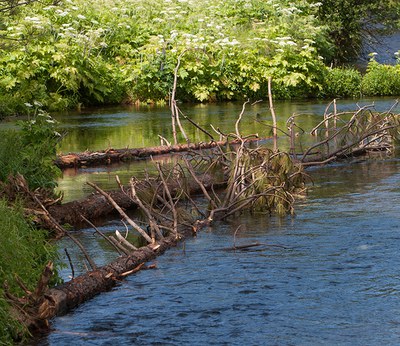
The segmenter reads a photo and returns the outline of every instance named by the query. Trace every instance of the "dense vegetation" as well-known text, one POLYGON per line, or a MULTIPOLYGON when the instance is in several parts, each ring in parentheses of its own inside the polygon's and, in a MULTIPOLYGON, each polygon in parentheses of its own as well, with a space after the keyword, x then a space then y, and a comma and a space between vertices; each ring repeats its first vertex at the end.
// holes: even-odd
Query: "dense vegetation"
MULTIPOLYGON (((44 188, 50 191, 55 187, 55 180, 60 172, 58 168, 54 166, 53 161, 56 156, 56 146, 61 136, 55 129, 55 120, 45 112, 40 109, 36 108, 30 116, 28 120, 19 122, 21 130, 2 132, 0 139, 0 182, 6 182, 9 175, 13 176, 20 174, 24 176, 28 184, 31 189, 44 188)), ((29 105, 30 110, 33 106, 29 105)))
POLYGON ((41 273, 46 263, 50 260, 54 260, 56 255, 53 247, 47 243, 47 237, 46 232, 38 230, 29 222, 25 220, 22 207, 15 207, 11 208, 5 200, 0 199, 0 236, 2 240, 0 243, 0 281, 2 284, 0 287, 0 345, 12 344, 14 340, 20 339, 27 335, 25 327, 10 316, 10 304, 5 300, 3 283, 7 282, 9 292, 18 297, 24 293, 17 283, 16 276, 20 277, 29 290, 34 291, 41 273))
POLYGON ((17 193, 10 199, 9 177, 24 174, 31 190, 39 188, 51 194, 55 185, 55 179, 59 171, 53 164, 56 153, 56 144, 59 139, 59 134, 54 130, 55 125, 54 120, 47 114, 39 109, 40 103, 28 107, 32 112, 29 119, 20 123, 21 131, 3 131, 0 137, 0 270, 0 330, 0 344, 11 344, 13 340, 26 336, 27 330, 10 315, 10 306, 5 299, 3 283, 7 282, 9 286, 9 292, 19 297, 23 292, 17 283, 15 276, 19 276, 30 291, 34 290, 44 266, 48 261, 56 259, 55 248, 47 243, 48 233, 37 229, 31 220, 25 218, 23 210, 25 206, 22 198, 17 193))
MULTIPOLYGON (((166 1, 108 0, 89 2, 82 0, 65 0, 45 3, 32 1, 27 5, 0 12, 0 46, 4 53, 0 58, 0 114, 24 113, 24 103, 38 101, 51 110, 93 104, 167 100, 173 84, 173 73, 179 56, 181 60, 179 72, 178 99, 190 101, 209 101, 265 97, 268 76, 272 76, 274 81, 274 93, 277 98, 356 96, 370 91, 368 78, 366 89, 361 89, 361 76, 355 71, 337 70, 326 67, 336 58, 348 53, 345 49, 338 49, 338 37, 348 36, 355 41, 360 31, 360 19, 372 13, 378 2, 363 2, 362 6, 356 6, 355 1, 345 0, 332 2, 266 0, 170 0, 166 1), (348 27, 350 21, 355 27, 348 27)), ((394 2, 390 2, 380 6, 395 6, 394 2)), ((5 1, 11 4, 17 1, 5 1)))

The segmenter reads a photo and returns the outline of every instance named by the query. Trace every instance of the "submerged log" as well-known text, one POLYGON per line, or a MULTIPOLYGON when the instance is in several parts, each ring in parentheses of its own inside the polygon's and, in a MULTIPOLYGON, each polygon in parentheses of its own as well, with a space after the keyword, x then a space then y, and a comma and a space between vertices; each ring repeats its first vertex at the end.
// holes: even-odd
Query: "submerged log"
MULTIPOLYGON (((141 148, 109 149, 96 152, 92 152, 88 151, 80 153, 71 153, 64 155, 59 155, 55 161, 55 165, 62 169, 77 167, 103 165, 108 165, 112 163, 143 159, 153 156, 166 154, 183 152, 193 150, 211 149, 219 146, 223 146, 227 144, 227 141, 212 141, 205 143, 189 143, 164 146, 149 147, 141 148)), ((258 137, 253 139, 247 139, 246 142, 255 142, 260 140, 258 137)), ((228 143, 235 144, 240 142, 235 140, 228 143)))

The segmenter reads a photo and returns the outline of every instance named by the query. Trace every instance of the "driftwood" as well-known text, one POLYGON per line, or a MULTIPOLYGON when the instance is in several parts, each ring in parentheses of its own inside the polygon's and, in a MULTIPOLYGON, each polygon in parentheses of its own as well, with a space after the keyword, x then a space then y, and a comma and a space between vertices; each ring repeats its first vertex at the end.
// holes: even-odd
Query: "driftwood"
MULTIPOLYGON (((192 150, 197 150, 210 149, 226 145, 227 141, 211 141, 206 143, 190 143, 171 145, 167 145, 152 147, 131 149, 127 148, 123 149, 108 149, 103 151, 93 152, 88 151, 80 153, 71 153, 63 155, 59 155, 55 161, 55 165, 62 169, 77 167, 83 167, 101 165, 108 165, 112 163, 121 162, 144 159, 152 156, 184 152, 192 150)), ((262 140, 258 138, 247 139, 248 142, 256 142, 262 140)), ((239 143, 236 141, 231 141, 230 144, 239 143)))

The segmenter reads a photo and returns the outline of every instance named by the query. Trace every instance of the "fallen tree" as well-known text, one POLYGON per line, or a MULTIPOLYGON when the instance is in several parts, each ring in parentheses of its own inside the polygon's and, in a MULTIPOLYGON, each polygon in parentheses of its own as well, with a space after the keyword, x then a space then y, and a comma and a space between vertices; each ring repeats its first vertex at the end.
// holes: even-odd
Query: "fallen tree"
POLYGON ((48 319, 58 315, 64 314, 85 301, 100 293, 108 290, 114 286, 126 276, 145 268, 144 264, 162 253, 169 248, 176 245, 178 241, 174 236, 169 236, 159 243, 155 250, 151 245, 143 247, 136 251, 128 255, 121 256, 111 263, 105 266, 88 271, 84 274, 65 283, 49 289, 48 284, 52 275, 53 267, 52 263, 48 264, 43 272, 35 291, 31 292, 25 289, 25 296, 21 298, 15 297, 10 293, 6 293, 6 297, 11 303, 14 308, 14 314, 18 316, 19 320, 27 326, 31 332, 37 332, 49 328, 48 319))
MULTIPOLYGON (((238 147, 218 147, 217 151, 210 153, 192 153, 185 156, 182 161, 167 169, 157 163, 158 177, 150 178, 140 182, 132 178, 128 187, 120 186, 121 193, 142 212, 145 222, 144 226, 131 219, 114 198, 115 194, 106 193, 95 185, 90 184, 121 216, 131 229, 140 235, 147 245, 138 249, 126 240, 111 236, 105 237, 117 246, 121 255, 111 263, 99 269, 87 256, 86 258, 92 270, 62 285, 49 289, 47 285, 51 269, 50 263, 45 271, 35 292, 27 292, 24 298, 14 297, 8 292, 8 298, 24 323, 29 325, 31 330, 46 327, 48 319, 58 314, 62 314, 86 300, 116 284, 121 278, 135 270, 138 266, 150 260, 189 235, 195 234, 204 227, 210 226, 217 220, 228 218, 249 210, 255 210, 268 213, 276 212, 281 213, 293 212, 294 195, 304 190, 304 176, 299 165, 293 163, 287 154, 260 147, 250 148, 246 145, 246 141, 240 134, 237 127, 237 132, 228 135, 237 139, 238 147), (216 193, 214 184, 208 184, 213 170, 224 171, 223 177, 228 177, 224 183, 226 187, 222 193, 216 193), (198 192, 207 200, 208 204, 201 206, 193 199, 193 191, 198 192), (190 204, 191 212, 186 211, 190 204)), ((38 203, 52 228, 71 236, 52 216, 49 209, 31 191, 32 198, 38 203)))
POLYGON ((300 154, 295 154, 295 137, 293 129, 295 125, 295 116, 290 117, 287 121, 290 135, 292 156, 301 163, 303 167, 324 164, 337 160, 363 155, 369 152, 392 152, 399 136, 400 120, 399 115, 392 112, 398 104, 397 100, 387 112, 377 112, 373 104, 360 107, 356 112, 337 112, 336 100, 333 100, 327 107, 324 114, 324 119, 308 133, 315 138, 316 143, 310 146, 300 154), (333 111, 329 112, 330 106, 333 106, 333 111))
MULTIPOLYGON (((99 268, 87 258, 92 270, 66 283, 50 289, 47 285, 51 269, 51 263, 45 270, 34 293, 26 291, 25 297, 19 298, 8 293, 7 297, 14 306, 17 316, 33 330, 47 326, 49 318, 65 312, 97 294, 110 288, 125 276, 140 269, 142 265, 189 235, 195 234, 201 229, 212 225, 215 221, 231 217, 247 211, 276 212, 281 214, 292 213, 296 195, 304 193, 306 176, 303 170, 304 166, 327 163, 360 150, 391 150, 398 132, 398 117, 390 112, 378 115, 366 108, 361 109, 354 114, 340 114, 326 115, 325 120, 309 133, 323 137, 300 155, 296 153, 295 137, 293 129, 294 117, 288 124, 291 147, 290 154, 258 146, 254 148, 247 147, 247 140, 239 133, 239 123, 244 111, 244 106, 235 127, 235 132, 228 134, 218 133, 225 138, 224 143, 231 139, 235 140, 235 145, 222 146, 217 144, 212 152, 187 152, 178 163, 168 168, 157 164, 158 177, 138 182, 133 177, 127 187, 119 186, 119 191, 108 193, 91 184, 97 193, 83 203, 74 202, 61 206, 42 203, 34 192, 32 199, 41 206, 41 212, 36 211, 35 216, 44 216, 51 228, 58 230, 59 234, 67 233, 60 224, 64 223, 87 222, 87 216, 91 218, 116 210, 134 231, 138 232, 147 245, 138 249, 116 233, 116 237, 104 236, 117 247, 120 255, 114 262, 99 268), (130 208, 138 208, 142 212, 145 222, 144 226, 131 219, 125 212, 130 208), (218 194, 212 178, 216 171, 221 173, 221 183, 217 186, 226 188, 218 194), (200 207, 193 197, 193 193, 200 193, 208 204, 200 207), (350 120, 344 120, 348 115, 350 120)), ((244 247, 255 246, 249 244, 244 247)))
MULTIPOLYGON (((186 152, 193 150, 199 150, 212 149, 220 146, 227 145, 226 141, 219 141, 211 140, 210 142, 177 144, 172 145, 170 144, 153 147, 138 148, 110 149, 93 152, 87 151, 80 153, 70 153, 58 156, 54 163, 57 166, 62 169, 69 168, 74 168, 103 165, 107 165, 118 162, 124 162, 143 159, 152 157, 152 156, 186 152)), ((262 139, 256 138, 247 141, 256 142, 262 139)), ((237 141, 232 141, 231 144, 237 144, 237 141)))

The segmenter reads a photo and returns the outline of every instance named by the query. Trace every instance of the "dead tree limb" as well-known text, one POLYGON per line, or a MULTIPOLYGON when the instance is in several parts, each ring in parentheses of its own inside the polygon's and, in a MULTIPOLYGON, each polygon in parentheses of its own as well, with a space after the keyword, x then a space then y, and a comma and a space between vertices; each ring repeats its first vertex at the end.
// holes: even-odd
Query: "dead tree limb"
POLYGON ((125 213, 122 209, 114 200, 111 196, 111 195, 107 193, 101 189, 96 185, 90 182, 87 182, 88 185, 92 187, 107 199, 112 205, 127 222, 140 234, 142 235, 145 240, 149 243, 153 243, 153 241, 144 230, 125 213))
POLYGON ((268 77, 268 96, 270 108, 271 113, 273 122, 273 136, 274 146, 273 150, 276 151, 277 151, 278 147, 277 142, 277 121, 274 107, 273 103, 272 92, 272 86, 271 88, 272 81, 272 77, 268 77))

